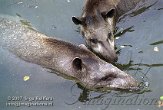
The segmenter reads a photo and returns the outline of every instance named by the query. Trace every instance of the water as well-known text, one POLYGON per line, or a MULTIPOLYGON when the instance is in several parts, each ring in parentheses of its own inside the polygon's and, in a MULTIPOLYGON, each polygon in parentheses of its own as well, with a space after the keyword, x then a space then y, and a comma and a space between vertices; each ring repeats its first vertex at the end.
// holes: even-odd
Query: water
MULTIPOLYGON (((98 92, 85 90, 73 81, 65 79, 55 74, 51 73, 51 70, 48 70, 37 65, 28 63, 16 57, 16 56, 1 48, 0 49, 0 107, 4 110, 38 110, 61 110, 65 109, 70 110, 82 109, 89 110, 100 110, 104 109, 109 110, 117 110, 121 107, 121 110, 153 110, 162 109, 155 104, 163 94, 163 85, 162 87, 163 80, 162 76, 163 68, 163 31, 162 33, 163 25, 163 0, 158 0, 158 2, 150 7, 144 8, 131 14, 129 13, 123 18, 120 21, 117 25, 117 36, 116 45, 119 51, 119 58, 117 66, 127 71, 140 81, 144 82, 143 84, 147 87, 140 93, 128 93, 115 91, 107 92, 98 92), (14 102, 30 102, 29 99, 33 100, 32 102, 43 102, 36 99, 44 96, 52 98, 44 102, 53 103, 53 105, 45 106, 34 106, 30 107, 24 106, 19 107, 11 106, 7 102, 12 98, 14 102), (23 80, 24 76, 29 76, 29 80, 25 81, 23 80)), ((71 42, 77 45, 85 42, 84 41, 78 31, 78 27, 73 24, 71 20, 72 15, 79 16, 82 10, 83 2, 82 0, 47 0, 49 1, 41 0, 0 0, 0 14, 3 15, 20 16, 28 21, 39 31, 49 36, 55 36, 66 41, 71 42)))

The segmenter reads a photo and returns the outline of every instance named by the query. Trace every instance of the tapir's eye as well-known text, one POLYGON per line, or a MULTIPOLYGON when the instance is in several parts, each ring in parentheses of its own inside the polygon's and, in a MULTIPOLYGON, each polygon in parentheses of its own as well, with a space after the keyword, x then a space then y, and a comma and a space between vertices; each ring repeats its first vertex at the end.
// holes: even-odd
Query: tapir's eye
POLYGON ((111 9, 106 15, 107 17, 112 18, 115 14, 115 9, 111 9))
POLYGON ((90 42, 94 44, 97 44, 98 42, 98 40, 96 39, 90 39, 90 42))
POLYGON ((109 11, 107 12, 102 12, 101 14, 104 19, 108 18, 112 18, 115 14, 115 9, 114 8, 109 11))

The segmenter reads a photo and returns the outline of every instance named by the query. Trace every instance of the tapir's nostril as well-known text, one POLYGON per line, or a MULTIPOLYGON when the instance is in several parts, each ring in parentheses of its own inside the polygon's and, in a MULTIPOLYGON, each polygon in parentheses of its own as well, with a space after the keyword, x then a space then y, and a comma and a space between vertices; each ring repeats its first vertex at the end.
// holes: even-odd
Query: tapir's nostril
POLYGON ((108 40, 111 40, 112 38, 112 33, 108 33, 108 40))
POLYGON ((119 57, 115 54, 112 55, 106 58, 106 61, 108 59, 110 63, 112 63, 117 62, 118 58, 119 57))
POLYGON ((100 80, 103 81, 110 81, 118 77, 117 76, 116 74, 110 74, 108 75, 107 75, 101 78, 100 80))

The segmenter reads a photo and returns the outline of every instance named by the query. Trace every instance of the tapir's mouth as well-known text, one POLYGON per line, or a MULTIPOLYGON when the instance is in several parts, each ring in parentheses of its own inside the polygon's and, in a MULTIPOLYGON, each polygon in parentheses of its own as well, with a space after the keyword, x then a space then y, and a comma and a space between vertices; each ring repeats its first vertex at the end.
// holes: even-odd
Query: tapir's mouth
POLYGON ((86 81, 85 79, 85 84, 83 81, 83 86, 89 89, 98 90, 102 91, 105 90, 111 90, 126 91, 139 91, 140 89, 138 81, 136 80, 131 76, 127 74, 126 76, 123 76, 115 74, 111 74, 107 75, 103 77, 97 79, 96 77, 95 79, 91 81, 90 79, 88 82, 89 77, 86 81))
POLYGON ((131 76, 127 74, 126 76, 115 74, 109 74, 105 76, 99 79, 98 78, 98 82, 92 86, 96 89, 96 88, 98 89, 103 88, 107 89, 106 88, 110 90, 119 90, 134 91, 138 91, 139 89, 139 83, 131 76))
POLYGON ((100 81, 111 81, 116 78, 117 78, 117 75, 115 74, 110 74, 108 75, 107 75, 101 78, 100 81))
POLYGON ((138 90, 139 88, 138 84, 139 85, 138 83, 134 78, 130 77, 131 78, 126 77, 127 78, 115 78, 115 79, 111 81, 110 85, 107 85, 107 87, 114 89, 129 90, 138 90))

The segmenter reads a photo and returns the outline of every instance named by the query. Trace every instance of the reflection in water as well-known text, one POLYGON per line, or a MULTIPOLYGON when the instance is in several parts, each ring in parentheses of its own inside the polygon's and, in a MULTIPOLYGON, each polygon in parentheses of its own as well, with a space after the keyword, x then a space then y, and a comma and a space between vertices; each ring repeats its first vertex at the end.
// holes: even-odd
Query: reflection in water
POLYGON ((128 63, 124 64, 115 63, 116 66, 122 70, 143 70, 141 68, 133 67, 135 66, 139 66, 139 67, 143 66, 152 68, 155 67, 162 67, 163 65, 163 64, 159 63, 160 64, 151 64, 139 63, 135 63, 134 65, 134 63, 131 59, 128 63))
MULTIPOLYGON (((114 34, 115 39, 117 39, 123 35, 128 32, 134 32, 133 28, 135 27, 133 26, 131 26, 118 32, 118 29, 120 28, 116 27, 115 32, 115 36, 114 34)), ((118 54, 119 55, 121 51, 121 48, 116 46, 115 45, 116 54, 118 54)), ((127 44, 123 45, 124 47, 129 46, 127 47, 132 47, 132 45, 125 45, 127 44)))
POLYGON ((130 17, 133 17, 143 13, 144 12, 150 9, 150 7, 151 7, 157 3, 157 1, 152 4, 148 6, 143 7, 135 11, 130 14, 130 17))
POLYGON ((163 40, 162 40, 149 44, 152 45, 156 45, 163 44, 163 40))
MULTIPOLYGON (((98 99, 102 98, 106 94, 110 93, 110 91, 107 91, 107 92, 105 91, 105 92, 102 92, 102 91, 101 92, 100 91, 96 91, 96 92, 100 92, 100 94, 94 97, 92 97, 90 96, 91 93, 90 93, 92 91, 84 87, 78 83, 77 83, 77 87, 80 88, 82 90, 78 99, 78 101, 80 101, 80 102, 86 102, 91 100, 98 99)), ((94 92, 95 92, 95 91, 94 92)))
POLYGON ((159 8, 158 10, 163 10, 163 8, 159 8))
POLYGON ((90 100, 89 98, 90 90, 89 90, 85 88, 79 84, 77 82, 78 89, 79 87, 82 91, 82 93, 80 93, 80 95, 78 99, 78 101, 83 102, 90 100))
MULTIPOLYGON (((134 26, 130 26, 132 27, 129 27, 125 29, 120 31, 120 32, 116 32, 115 34, 115 38, 118 37, 122 36, 123 35, 128 32, 133 32, 134 30, 133 31, 134 26)), ((118 26, 116 30, 117 31, 118 30, 118 26)))
POLYGON ((135 11, 130 12, 132 13, 125 14, 121 17, 120 18, 118 21, 119 22, 127 16, 134 17, 141 14, 146 11, 148 10, 157 3, 157 1, 152 4, 148 6, 145 6, 135 10, 135 11))

